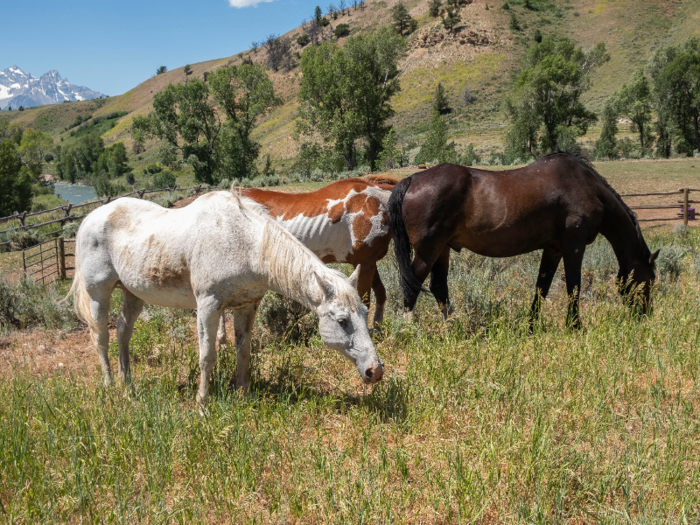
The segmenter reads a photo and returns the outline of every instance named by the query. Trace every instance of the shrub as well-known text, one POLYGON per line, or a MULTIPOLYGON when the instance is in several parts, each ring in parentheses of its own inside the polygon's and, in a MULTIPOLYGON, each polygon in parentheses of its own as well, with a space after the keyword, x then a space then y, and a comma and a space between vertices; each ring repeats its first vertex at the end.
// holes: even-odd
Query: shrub
POLYGON ((340 24, 335 28, 334 33, 334 35, 339 38, 346 36, 350 33, 350 26, 347 24, 340 24))
POLYGON ((160 172, 155 175, 151 184, 151 189, 156 189, 173 188, 176 183, 176 178, 175 174, 168 170, 165 170, 160 172))
POLYGON ((163 167, 158 163, 151 163, 144 168, 144 172, 150 174, 154 174, 159 173, 163 171, 163 167))
POLYGON ((306 46, 310 42, 310 38, 308 34, 304 33, 302 33, 297 37, 296 41, 298 45, 302 47, 306 46))
POLYGON ((18 283, 10 284, 0 276, 0 330, 18 329, 22 330, 34 326, 42 326, 48 328, 62 328, 75 326, 77 321, 71 305, 64 301, 54 285, 45 286, 23 278, 18 283))
POLYGON ((516 13, 512 13, 510 18, 509 25, 509 26, 512 31, 520 31, 521 27, 518 19, 515 14, 516 13))
POLYGON ((474 166, 478 165, 481 160, 481 158, 475 150, 474 145, 470 143, 464 153, 459 157, 458 164, 465 166, 474 166))
POLYGON ((80 226, 80 222, 70 222, 67 226, 63 228, 63 237, 67 239, 74 239, 80 226))
POLYGON ((0 242, 10 242, 10 250, 15 251, 20 250, 34 246, 40 242, 41 242, 35 230, 12 229, 8 229, 0 235, 0 242))

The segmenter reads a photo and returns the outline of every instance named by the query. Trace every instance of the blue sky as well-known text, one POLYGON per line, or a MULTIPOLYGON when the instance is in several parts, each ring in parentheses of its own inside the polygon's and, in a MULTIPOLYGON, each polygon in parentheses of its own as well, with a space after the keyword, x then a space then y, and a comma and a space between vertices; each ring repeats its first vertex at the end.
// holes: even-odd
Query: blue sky
MULTIPOLYGON (((275 0, 249 5, 259 0, 123 0, 118 2, 75 0, 53 1, 45 0, 4 1, 0 31, 0 71, 14 64, 36 77, 54 68, 73 84, 85 86, 111 96, 122 94, 152 76, 158 66, 164 65, 171 69, 187 64, 229 56, 249 48, 252 41, 261 41, 270 33, 282 34, 299 25, 304 18, 311 18, 318 0, 275 0)), ((320 6, 325 10, 328 1, 320 6)))

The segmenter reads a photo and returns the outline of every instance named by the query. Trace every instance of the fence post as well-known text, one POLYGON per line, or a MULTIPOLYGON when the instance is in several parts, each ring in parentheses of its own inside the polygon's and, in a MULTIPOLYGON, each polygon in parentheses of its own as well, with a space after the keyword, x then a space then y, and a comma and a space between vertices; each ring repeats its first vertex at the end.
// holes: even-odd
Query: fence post
POLYGON ((65 250, 64 239, 62 236, 57 238, 58 248, 58 258, 59 274, 61 279, 65 280, 66 278, 65 250))
POLYGON ((70 214, 73 204, 71 203, 70 202, 68 206, 66 206, 62 207, 62 208, 64 212, 64 220, 61 221, 61 228, 63 228, 67 220, 70 219, 70 214))
POLYGON ((683 189, 684 197, 684 215, 683 213, 684 225, 686 226, 688 225, 689 213, 688 209, 689 203, 689 187, 688 189, 687 187, 683 189))

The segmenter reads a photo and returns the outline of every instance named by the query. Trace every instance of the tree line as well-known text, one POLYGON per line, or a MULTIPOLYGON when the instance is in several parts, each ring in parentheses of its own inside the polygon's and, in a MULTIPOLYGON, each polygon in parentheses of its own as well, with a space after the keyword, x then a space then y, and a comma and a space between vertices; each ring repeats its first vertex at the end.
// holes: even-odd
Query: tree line
POLYGON ((505 161, 523 160, 559 149, 565 149, 586 133, 591 124, 602 121, 601 137, 595 143, 594 156, 600 159, 653 156, 667 158, 673 154, 690 155, 700 151, 700 39, 694 36, 681 45, 672 45, 658 49, 646 66, 636 70, 632 78, 606 101, 601 118, 585 106, 582 99, 585 92, 591 88, 591 73, 611 58, 601 42, 587 52, 566 38, 544 37, 529 47, 511 93, 502 101, 505 115, 510 124, 504 152, 505 161), (630 130, 638 136, 637 141, 619 140, 615 137, 622 117, 630 122, 630 130))

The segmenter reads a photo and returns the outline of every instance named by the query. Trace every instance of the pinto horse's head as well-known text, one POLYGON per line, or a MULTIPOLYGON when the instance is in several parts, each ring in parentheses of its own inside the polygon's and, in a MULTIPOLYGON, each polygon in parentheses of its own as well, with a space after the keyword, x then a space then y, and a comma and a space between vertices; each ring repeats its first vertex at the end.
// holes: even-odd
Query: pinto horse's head
POLYGON ((642 314, 646 314, 651 305, 650 302, 650 294, 651 288, 655 280, 655 261, 659 255, 660 249, 653 253, 649 252, 649 254, 638 261, 634 265, 629 271, 625 272, 621 269, 618 275, 618 280, 620 293, 628 302, 631 308, 638 308, 642 314))
POLYGON ((383 364, 377 355, 368 330, 367 321, 368 309, 362 302, 357 292, 356 287, 360 269, 359 264, 355 271, 349 279, 341 275, 333 276, 332 283, 315 273, 316 280, 323 294, 323 300, 316 310, 319 318, 319 328, 321 337, 326 345, 338 351, 356 365, 360 376, 366 384, 373 384, 382 379, 384 371, 383 364))

